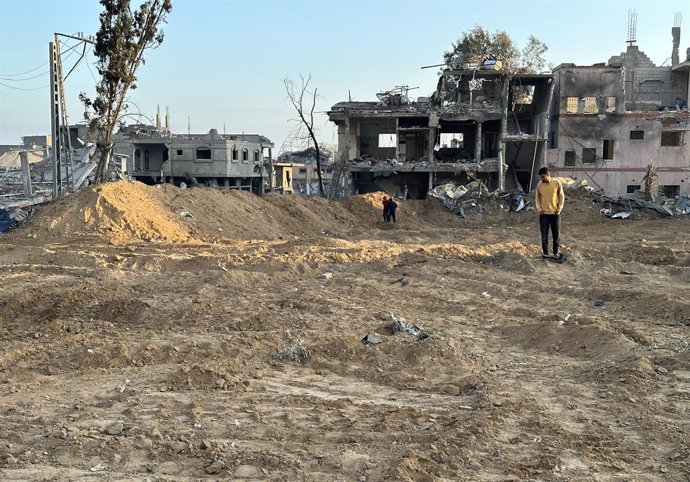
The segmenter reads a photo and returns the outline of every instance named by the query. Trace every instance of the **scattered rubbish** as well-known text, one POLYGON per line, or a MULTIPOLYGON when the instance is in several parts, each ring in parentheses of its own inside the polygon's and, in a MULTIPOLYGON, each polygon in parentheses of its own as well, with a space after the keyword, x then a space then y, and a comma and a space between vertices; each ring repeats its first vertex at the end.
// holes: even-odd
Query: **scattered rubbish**
POLYGON ((690 215, 690 196, 686 194, 678 199, 675 204, 675 210, 677 214, 682 215, 690 215))
POLYGON ((601 309, 605 308, 605 303, 603 300, 599 299, 594 301, 593 306, 596 308, 601 309))
POLYGON ((370 334, 367 334, 361 341, 364 345, 369 346, 374 345, 380 343, 380 341, 374 336, 370 334))
POLYGON ((570 313, 569 315, 568 313, 564 318, 558 321, 558 324, 561 326, 565 325, 569 320, 571 317, 570 313))
POLYGON ((486 291, 481 293, 481 296, 485 298, 491 298, 491 295, 486 291))
POLYGON ((511 198, 509 210, 512 212, 519 212, 523 210, 527 205, 527 204, 520 193, 516 193, 511 196, 511 198))
POLYGON ((227 272, 228 270, 226 266, 220 261, 218 261, 218 267, 224 271, 227 272))
POLYGON ((611 216, 609 216, 613 219, 627 219, 633 216, 633 212, 619 212, 615 214, 614 214, 611 216))
POLYGON ((201 429, 202 428, 202 424, 198 422, 195 422, 193 425, 193 427, 197 429, 201 429))
POLYGON ((19 208, 0 208, 0 233, 5 233, 15 228, 27 219, 30 213, 19 208))
POLYGON ((334 273, 331 272, 327 272, 322 274, 322 277, 326 279, 330 279, 334 277, 334 273))
POLYGON ((107 469, 107 466, 99 463, 99 464, 93 466, 88 469, 92 472, 98 472, 103 471, 107 469))
POLYGON ((177 213, 182 217, 194 218, 193 217, 188 211, 184 211, 184 210, 177 213))
POLYGON ((669 371, 665 368, 661 366, 657 366, 659 367, 656 367, 656 371, 661 374, 667 374, 668 372, 669 371))
POLYGON ((443 206, 452 212, 464 218, 465 216, 465 204, 470 204, 476 212, 480 213, 484 212, 485 208, 477 203, 480 199, 485 199, 489 198, 490 194, 487 188, 482 182, 477 180, 463 186, 457 186, 451 183, 440 185, 429 191, 429 196, 434 197, 440 200, 443 206))
POLYGON ((627 275, 628 275, 632 276, 637 274, 636 272, 628 271, 620 271, 620 274, 627 275))
POLYGON ((393 334, 399 333, 409 333, 417 337, 417 339, 421 341, 430 338, 431 334, 427 332, 419 326, 415 325, 409 326, 406 321, 403 317, 398 318, 392 313, 390 313, 391 318, 392 322, 391 327, 393 334))
POLYGON ((283 361, 292 361, 298 363, 302 363, 308 359, 309 359, 311 355, 309 350, 302 343, 299 338, 296 343, 291 346, 287 346, 282 350, 273 357, 283 361))
POLYGON ((408 284, 409 282, 405 277, 404 275, 399 278, 391 282, 390 284, 394 284, 398 283, 402 286, 404 286, 408 284))
POLYGON ((121 392, 122 394, 125 390, 128 383, 130 383, 130 381, 131 380, 127 379, 123 382, 125 383, 119 387, 120 394, 121 392))

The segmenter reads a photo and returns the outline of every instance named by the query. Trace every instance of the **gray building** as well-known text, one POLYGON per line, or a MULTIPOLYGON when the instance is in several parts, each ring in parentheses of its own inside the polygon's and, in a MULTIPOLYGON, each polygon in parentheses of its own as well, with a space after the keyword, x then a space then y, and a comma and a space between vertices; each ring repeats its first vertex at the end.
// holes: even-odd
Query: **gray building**
POLYGON ((671 197, 690 192, 690 168, 685 145, 690 141, 687 109, 690 65, 690 49, 682 64, 679 58, 680 28, 673 27, 672 66, 656 66, 631 40, 625 52, 612 57, 605 63, 588 66, 562 64, 554 70, 555 87, 547 162, 557 175, 587 180, 589 184, 612 196, 628 194, 643 188, 645 175, 650 164, 656 169, 658 193, 671 197))
POLYGON ((183 182, 189 185, 197 183, 209 186, 248 190, 257 194, 264 194, 264 178, 268 178, 273 144, 268 138, 255 134, 220 134, 213 128, 206 134, 177 135, 151 126, 130 126, 124 131, 118 143, 117 152, 122 153, 128 150, 127 173, 133 178, 146 183, 171 183, 179 186, 183 182))

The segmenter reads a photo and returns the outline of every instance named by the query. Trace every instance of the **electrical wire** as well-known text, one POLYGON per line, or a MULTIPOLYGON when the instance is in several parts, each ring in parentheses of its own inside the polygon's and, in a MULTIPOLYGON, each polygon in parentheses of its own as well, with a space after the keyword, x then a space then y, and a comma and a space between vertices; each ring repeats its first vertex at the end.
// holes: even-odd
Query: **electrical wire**
POLYGON ((48 65, 49 61, 46 61, 40 65, 30 70, 21 73, 9 74, 0 74, 0 77, 16 77, 28 74, 33 72, 47 65, 48 65))
POLYGON ((23 88, 10 85, 0 82, 0 86, 6 87, 14 90, 27 91, 34 91, 43 89, 49 87, 49 85, 50 84, 35 88, 23 88))

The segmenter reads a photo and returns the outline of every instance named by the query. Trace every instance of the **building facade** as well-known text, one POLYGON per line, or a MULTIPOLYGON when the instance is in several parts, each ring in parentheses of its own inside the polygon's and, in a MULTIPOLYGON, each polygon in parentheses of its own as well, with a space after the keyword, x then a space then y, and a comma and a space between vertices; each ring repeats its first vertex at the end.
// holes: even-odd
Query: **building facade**
POLYGON ((687 105, 688 99, 690 60, 690 49, 684 62, 680 63, 677 54, 680 32, 680 28, 674 27, 674 65, 657 67, 632 41, 624 53, 611 57, 606 63, 589 66, 562 64, 554 70, 555 86, 547 163, 557 175, 584 179, 592 186, 613 197, 629 194, 644 189, 646 176, 651 166, 656 174, 656 186, 652 196, 663 195, 671 197, 690 193, 690 166, 686 144, 690 142, 687 105))
POLYGON ((520 75, 504 70, 493 60, 478 66, 467 65, 462 69, 447 69, 442 73, 435 93, 429 98, 418 98, 416 102, 409 101, 405 90, 378 93, 379 102, 342 102, 334 105, 328 113, 329 117, 338 127, 339 158, 349 159, 348 170, 352 194, 380 190, 410 198, 423 198, 434 186, 452 181, 463 183, 479 178, 492 188, 513 189, 522 186, 527 189, 534 174, 534 168, 545 162, 550 104, 553 88, 552 75, 520 75))

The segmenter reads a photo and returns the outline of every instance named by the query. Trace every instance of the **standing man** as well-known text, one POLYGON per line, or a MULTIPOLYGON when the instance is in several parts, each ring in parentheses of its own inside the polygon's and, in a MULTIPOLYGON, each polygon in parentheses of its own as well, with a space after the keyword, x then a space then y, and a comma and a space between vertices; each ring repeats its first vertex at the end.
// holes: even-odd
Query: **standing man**
POLYGON ((396 211, 398 206, 396 202, 394 201, 392 197, 388 197, 388 214, 389 220, 392 219, 393 223, 396 223, 396 211))
POLYGON ((389 203, 388 199, 385 195, 382 201, 383 207, 383 216, 384 222, 388 222, 389 220, 389 203))
POLYGON ((564 205, 565 199, 562 184, 556 179, 552 178, 547 167, 542 167, 538 172, 541 180, 538 184, 536 190, 536 207, 539 214, 539 218, 542 246, 542 257, 548 257, 548 235, 549 229, 551 230, 553 245, 553 256, 557 257, 559 253, 560 214, 564 205))

